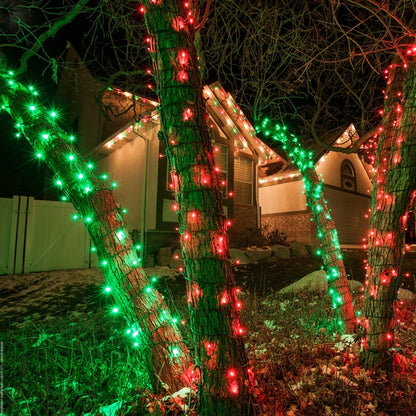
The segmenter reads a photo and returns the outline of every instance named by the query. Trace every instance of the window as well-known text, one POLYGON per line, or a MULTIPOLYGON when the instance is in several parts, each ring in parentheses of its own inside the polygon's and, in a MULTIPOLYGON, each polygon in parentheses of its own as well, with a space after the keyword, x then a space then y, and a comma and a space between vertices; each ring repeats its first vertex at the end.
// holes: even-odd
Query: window
POLYGON ((346 159, 342 162, 341 169, 341 187, 344 189, 352 191, 356 191, 356 176, 354 167, 350 160, 346 159))
POLYGON ((219 168, 218 175, 220 186, 222 192, 224 198, 227 194, 228 182, 228 146, 223 144, 217 143, 213 143, 214 153, 214 158, 216 167, 219 168))
POLYGON ((253 201, 253 164, 252 160, 246 158, 240 157, 235 157, 234 162, 234 202, 242 204, 252 205, 253 201))

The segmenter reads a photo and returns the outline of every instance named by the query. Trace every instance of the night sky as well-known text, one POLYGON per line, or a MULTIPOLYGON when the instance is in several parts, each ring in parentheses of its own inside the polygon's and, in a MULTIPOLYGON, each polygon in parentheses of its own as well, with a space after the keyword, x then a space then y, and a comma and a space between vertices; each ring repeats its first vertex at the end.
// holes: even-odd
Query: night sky
MULTIPOLYGON (((17 139, 14 135, 14 124, 7 113, 0 113, 0 124, 2 131, 0 138, 0 173, 2 180, 2 184, 0 188, 0 197, 11 197, 15 195, 33 196, 37 199, 58 199, 60 195, 56 194, 52 185, 52 176, 47 167, 34 156, 34 152, 32 148, 24 137, 17 139)), ((53 105, 56 89, 56 85, 52 78, 52 71, 46 66, 46 62, 34 57, 29 60, 28 70, 23 76, 19 77, 19 81, 36 86, 44 105, 53 105)), ((61 29, 54 38, 46 41, 44 45, 46 54, 50 56, 58 56, 63 54, 68 40, 74 43, 78 42, 83 32, 78 26, 85 22, 75 22, 76 29, 69 27, 61 29)), ((42 24, 46 18, 39 12, 31 12, 19 10, 16 2, 6 1, 5 5, 10 6, 12 11, 26 23, 33 25, 42 24)), ((17 28, 11 21, 10 17, 3 8, 0 13, 0 34, 16 32, 17 28)), ((22 50, 16 48, 6 48, 1 51, 6 54, 11 70, 19 65, 22 50)))

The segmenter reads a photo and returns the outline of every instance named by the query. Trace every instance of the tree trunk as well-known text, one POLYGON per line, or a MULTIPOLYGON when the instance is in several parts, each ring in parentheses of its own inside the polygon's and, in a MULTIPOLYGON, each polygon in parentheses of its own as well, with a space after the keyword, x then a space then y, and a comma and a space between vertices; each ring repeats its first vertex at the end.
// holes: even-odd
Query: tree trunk
POLYGON ((241 306, 235 290, 220 189, 217 175, 214 168, 214 161, 202 92, 202 85, 194 43, 196 6, 191 2, 168 0, 148 0, 146 4, 145 18, 150 37, 149 48, 152 56, 157 86, 161 104, 160 110, 162 129, 159 136, 165 140, 178 209, 179 231, 181 235, 181 245, 185 261, 187 286, 191 325, 196 351, 196 358, 201 374, 199 389, 199 411, 201 415, 251 415, 252 411, 248 393, 249 376, 250 372, 243 339, 244 330, 240 321, 239 310, 241 306))
POLYGON ((95 248, 107 286, 106 291, 113 296, 116 303, 112 312, 123 314, 129 326, 128 332, 139 355, 143 366, 144 377, 139 381, 143 388, 151 387, 157 390, 163 385, 175 390, 182 388, 184 384, 189 382, 187 371, 192 364, 176 324, 159 292, 153 288, 154 284, 140 266, 140 262, 112 193, 98 177, 93 173, 93 169, 73 147, 71 137, 58 126, 55 115, 37 103, 37 96, 32 87, 25 87, 15 81, 10 74, 0 77, 3 85, 0 94, 0 104, 2 109, 6 110, 17 124, 18 135, 24 135, 32 145, 38 157, 44 161, 56 176, 57 182, 76 209, 84 222, 95 248))
POLYGON ((364 329, 365 335, 362 341, 362 361, 367 368, 379 367, 390 370, 392 366, 394 339, 394 310, 393 305, 397 295, 400 277, 400 268, 404 252, 404 230, 406 219, 405 214, 415 187, 416 179, 416 67, 413 56, 408 54, 410 59, 407 63, 399 59, 385 72, 388 86, 386 91, 384 112, 377 151, 376 166, 377 172, 373 179, 372 206, 369 235, 367 276, 364 307, 364 329))
POLYGON ((318 238, 322 245, 321 252, 324 268, 327 275, 329 291, 332 301, 332 306, 339 314, 338 327, 348 333, 354 333, 356 322, 351 292, 349 286, 345 268, 342 258, 338 237, 334 222, 331 217, 326 201, 323 194, 323 182, 319 179, 314 166, 313 155, 312 153, 302 149, 300 142, 296 137, 286 132, 286 129, 276 125, 273 134, 270 130, 269 125, 270 120, 266 118, 258 129, 263 131, 266 136, 272 135, 273 139, 284 143, 284 149, 288 148, 288 154, 294 164, 295 163, 302 174, 305 186, 305 192, 307 200, 307 205, 311 208, 313 220, 315 221, 318 231, 318 238))
POLYGON ((333 309, 339 313, 338 327, 348 333, 354 333, 356 321, 353 304, 353 301, 340 248, 338 236, 335 224, 332 218, 322 191, 323 183, 319 178, 314 167, 310 167, 303 172, 303 176, 305 184, 305 192, 307 199, 307 205, 311 208, 313 220, 315 221, 318 231, 318 237, 322 245, 321 252, 323 264, 327 275, 329 291, 332 301, 333 309))

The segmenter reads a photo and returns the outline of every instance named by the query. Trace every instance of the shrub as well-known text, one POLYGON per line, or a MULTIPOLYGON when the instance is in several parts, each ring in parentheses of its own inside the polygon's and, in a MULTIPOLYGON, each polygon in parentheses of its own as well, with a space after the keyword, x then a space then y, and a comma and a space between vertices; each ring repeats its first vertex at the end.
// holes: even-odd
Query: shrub
POLYGON ((269 245, 277 245, 275 244, 288 246, 289 245, 287 241, 287 235, 283 232, 276 228, 272 228, 270 224, 267 224, 263 226, 262 231, 269 245))
POLYGON ((231 248, 243 248, 251 246, 255 246, 260 247, 264 246, 268 244, 268 242, 261 229, 258 228, 254 229, 239 230, 231 228, 228 232, 229 243, 231 248))

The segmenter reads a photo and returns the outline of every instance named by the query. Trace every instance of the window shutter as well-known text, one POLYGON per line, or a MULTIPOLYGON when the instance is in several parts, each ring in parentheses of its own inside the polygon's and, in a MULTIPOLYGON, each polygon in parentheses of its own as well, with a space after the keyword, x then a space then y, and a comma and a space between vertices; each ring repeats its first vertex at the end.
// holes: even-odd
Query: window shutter
POLYGON ((253 196, 253 162, 248 159, 240 157, 235 157, 234 162, 234 201, 237 203, 252 205, 253 201, 252 194, 253 196))

